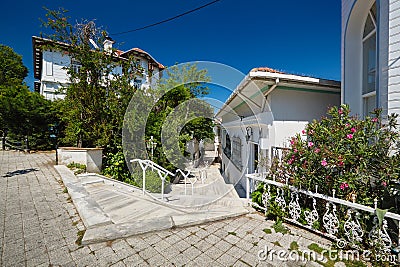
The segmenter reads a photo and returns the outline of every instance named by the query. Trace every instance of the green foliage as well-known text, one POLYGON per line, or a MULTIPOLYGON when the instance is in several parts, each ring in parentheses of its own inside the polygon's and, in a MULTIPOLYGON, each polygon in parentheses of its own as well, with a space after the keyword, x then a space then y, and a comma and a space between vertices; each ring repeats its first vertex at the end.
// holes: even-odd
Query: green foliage
MULTIPOLYGON (((331 196, 335 189, 335 196, 346 200, 373 207, 375 198, 383 208, 394 208, 389 206, 389 201, 397 190, 394 186, 399 177, 400 171, 400 158, 398 152, 399 134, 397 128, 396 115, 391 115, 383 120, 380 110, 375 110, 371 116, 362 120, 350 115, 349 106, 344 105, 332 108, 328 112, 328 116, 309 124, 303 132, 303 137, 299 135, 291 139, 291 147, 285 151, 282 164, 275 162, 271 168, 267 178, 289 183, 299 188, 314 191, 318 188, 318 193, 331 196)), ((271 199, 267 208, 266 216, 278 219, 276 225, 289 215, 275 202, 276 190, 271 188, 271 199)), ((300 193, 299 201, 302 211, 299 222, 305 225, 306 221, 304 212, 313 210, 313 200, 300 193)), ((344 237, 344 223, 348 217, 346 206, 338 206, 336 212, 340 223, 338 237, 344 237)), ((320 216, 318 220, 313 224, 313 228, 324 232, 321 215, 325 212, 326 201, 319 199, 315 208, 320 216)), ((367 212, 360 212, 358 220, 362 228, 367 232, 372 229, 372 215, 367 212)), ((370 249, 374 255, 378 255, 380 248, 364 239, 359 247, 370 249)), ((258 189, 252 195, 254 202, 261 203, 264 186, 260 185, 258 189)), ((376 214, 381 222, 386 210, 378 209, 376 214)), ((285 195, 286 203, 290 202, 290 195, 286 190, 285 195)))
POLYGON ((267 234, 271 234, 272 232, 272 230, 268 228, 262 230, 267 234))
MULTIPOLYGON (((150 192, 153 193, 161 193, 162 185, 162 181, 157 172, 149 170, 146 171, 145 185, 145 189, 150 192)), ((143 180, 142 171, 136 171, 134 177, 134 182, 137 187, 142 188, 143 188, 143 180)), ((165 182, 164 186, 164 191, 165 191, 168 184, 170 184, 168 178, 165 182)))
POLYGON ((399 155, 392 155, 399 140, 399 135, 396 129, 396 115, 389 116, 386 123, 381 119, 381 110, 376 110, 371 117, 361 120, 349 115, 350 111, 347 105, 343 105, 339 108, 335 107, 328 110, 328 116, 319 121, 315 121, 309 124, 304 131, 308 138, 302 139, 299 134, 290 141, 292 145, 285 159, 282 171, 286 176, 290 177, 293 184, 299 187, 314 191, 318 185, 318 192, 327 195, 332 195, 332 189, 336 190, 336 196, 350 201, 354 196, 359 204, 372 205, 375 198, 381 200, 391 181, 399 179, 399 155))
POLYGON ((293 251, 297 251, 299 248, 299 246, 297 242, 296 241, 292 241, 294 242, 291 242, 289 249, 293 251))
MULTIPOLYGON (((206 83, 210 81, 206 70, 199 70, 195 64, 191 65, 180 65, 170 67, 163 73, 163 77, 157 87, 149 89, 148 93, 158 100, 153 106, 148 117, 146 122, 145 139, 149 140, 151 135, 157 144, 163 144, 163 146, 158 145, 154 152, 154 162, 174 172, 176 166, 183 168, 180 161, 181 157, 184 153, 186 142, 193 137, 199 140, 206 138, 213 138, 213 123, 211 119, 213 115, 213 110, 211 106, 204 101, 197 98, 208 94, 208 90, 206 83)), ((131 135, 134 136, 133 132, 137 130, 134 125, 131 125, 131 135)), ((143 96, 143 101, 146 101, 146 96, 143 96)), ((136 122, 140 124, 143 122, 136 122)))
POLYGON ((21 55, 14 52, 12 48, 4 45, 0 44, 0 86, 4 86, 7 87, 12 86, 19 85, 23 84, 23 79, 28 75, 28 70, 23 64, 21 55))
POLYGON ((82 242, 85 232, 87 231, 85 230, 79 230, 77 233, 77 240, 74 242, 79 246, 83 245, 82 244, 82 242))
POLYGON ((72 162, 68 164, 67 167, 73 171, 75 175, 79 174, 87 172, 86 171, 86 166, 87 165, 78 163, 72 162))
POLYGON ((254 203, 258 204, 259 206, 263 206, 262 199, 262 195, 264 191, 264 185, 265 184, 261 183, 259 184, 258 185, 256 190, 254 190, 251 194, 253 204, 254 203))
POLYGON ((120 149, 118 152, 114 153, 111 152, 106 155, 106 159, 104 163, 104 167, 102 171, 103 174, 107 176, 111 177, 120 181, 124 181, 129 180, 131 176, 128 168, 126 164, 125 158, 123 152, 121 151, 122 147, 117 147, 120 149))
POLYGON ((58 103, 60 119, 64 133, 62 142, 69 145, 92 147, 105 147, 105 153, 112 152, 117 153, 117 146, 122 144, 121 132, 124 114, 131 98, 135 91, 132 81, 141 71, 133 58, 126 60, 118 59, 115 55, 115 50, 109 52, 103 50, 103 42, 107 35, 91 21, 85 21, 74 27, 69 21, 66 10, 47 10, 46 19, 41 22, 46 32, 42 34, 53 41, 42 48, 65 51, 81 66, 77 72, 72 63, 67 69, 70 80, 69 86, 63 89, 63 93, 67 93, 65 99, 58 103), (123 74, 116 72, 116 67, 121 67, 123 74), (99 49, 92 49, 92 41, 96 44, 99 49))
POLYGON ((289 229, 283 225, 282 220, 276 220, 273 226, 272 227, 275 231, 276 233, 280 233, 285 234, 289 233, 289 229))
POLYGON ((24 84, 23 80, 27 73, 27 69, 22 63, 22 58, 9 47, 0 45, 0 134, 5 133, 14 140, 24 140, 28 137, 30 148, 37 149, 47 149, 53 147, 49 137, 48 128, 49 124, 54 121, 54 111, 52 103, 36 92, 31 92, 28 87, 24 84))
POLYGON ((319 246, 319 245, 315 243, 311 243, 307 248, 311 250, 321 254, 324 250, 324 249, 319 246))

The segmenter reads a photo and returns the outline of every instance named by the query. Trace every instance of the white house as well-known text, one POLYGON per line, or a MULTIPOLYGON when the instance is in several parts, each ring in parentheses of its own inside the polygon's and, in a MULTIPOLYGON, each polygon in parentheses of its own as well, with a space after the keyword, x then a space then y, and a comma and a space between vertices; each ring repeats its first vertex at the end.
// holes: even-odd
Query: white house
MULTIPOLYGON (((47 99, 53 100, 59 98, 64 98, 64 94, 60 93, 60 89, 66 86, 69 82, 69 78, 67 72, 67 68, 71 66, 78 69, 80 68, 80 63, 73 60, 66 51, 59 51, 43 48, 43 45, 51 43, 51 40, 33 36, 32 39, 33 49, 34 77, 39 81, 35 81, 34 86, 35 90, 41 94, 47 99)), ((161 73, 160 73, 165 67, 154 59, 150 54, 138 48, 133 48, 125 52, 117 50, 116 59, 122 60, 126 60, 133 55, 138 64, 142 67, 143 71, 142 75, 135 78, 134 85, 143 89, 155 84, 160 77, 161 73)), ((105 50, 111 49, 113 41, 107 40, 104 42, 105 50)), ((116 67, 114 72, 121 74, 122 72, 122 67, 116 67)))
POLYGON ((342 103, 349 104, 353 114, 357 114, 363 117, 375 108, 382 108, 384 116, 393 113, 400 113, 400 0, 342 0, 342 103))
POLYGON ((241 185, 245 187, 244 173, 262 171, 261 163, 266 158, 270 158, 271 152, 274 147, 283 147, 287 146, 289 138, 302 131, 307 123, 326 114, 328 107, 340 104, 340 82, 284 73, 268 68, 255 68, 243 79, 216 115, 219 124, 217 132, 222 145, 221 160, 221 167, 222 171, 229 182, 235 184, 239 181, 241 185))

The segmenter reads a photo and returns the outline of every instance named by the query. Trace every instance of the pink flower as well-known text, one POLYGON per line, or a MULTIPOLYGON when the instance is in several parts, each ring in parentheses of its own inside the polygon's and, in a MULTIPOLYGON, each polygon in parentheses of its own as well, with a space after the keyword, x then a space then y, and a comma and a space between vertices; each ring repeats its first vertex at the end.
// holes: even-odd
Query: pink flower
POLYGON ((325 167, 326 165, 327 167, 327 162, 324 158, 321 162, 321 165, 325 167))
POLYGON ((351 130, 352 133, 355 133, 356 132, 356 128, 354 127, 352 127, 351 130))
POLYGON ((350 186, 346 183, 344 182, 340 185, 340 189, 343 190, 349 187, 350 186))
POLYGON ((290 165, 293 163, 294 159, 292 157, 288 162, 289 166, 290 165))
POLYGON ((340 108, 338 111, 339 114, 343 114, 343 110, 340 108))
POLYGON ((306 130, 302 130, 302 134, 306 134, 306 130))
POLYGON ((345 126, 348 127, 351 125, 348 123, 346 123, 345 126))
POLYGON ((338 165, 342 167, 344 165, 343 161, 339 161, 338 164, 338 165))
POLYGON ((314 143, 310 141, 309 143, 308 141, 308 147, 312 147, 314 144, 314 143))
POLYGON ((314 152, 317 153, 321 152, 320 151, 320 149, 319 148, 315 148, 314 152))
POLYGON ((372 118, 372 120, 370 121, 374 122, 378 122, 378 118, 372 118))
POLYGON ((295 153, 299 152, 298 151, 295 147, 294 152, 295 153))
POLYGON ((385 188, 387 185, 388 184, 384 181, 383 180, 382 184, 385 188))
POLYGON ((347 134, 347 138, 350 139, 354 138, 353 137, 353 134, 347 134))

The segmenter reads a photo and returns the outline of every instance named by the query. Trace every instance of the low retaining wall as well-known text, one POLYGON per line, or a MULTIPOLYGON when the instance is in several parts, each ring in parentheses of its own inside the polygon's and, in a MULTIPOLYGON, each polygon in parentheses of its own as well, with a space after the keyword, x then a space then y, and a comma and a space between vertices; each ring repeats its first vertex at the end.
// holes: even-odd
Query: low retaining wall
POLYGON ((102 148, 84 148, 66 147, 62 147, 57 150, 58 154, 59 164, 67 165, 73 162, 82 164, 86 165, 87 172, 96 173, 100 173, 102 166, 102 148))

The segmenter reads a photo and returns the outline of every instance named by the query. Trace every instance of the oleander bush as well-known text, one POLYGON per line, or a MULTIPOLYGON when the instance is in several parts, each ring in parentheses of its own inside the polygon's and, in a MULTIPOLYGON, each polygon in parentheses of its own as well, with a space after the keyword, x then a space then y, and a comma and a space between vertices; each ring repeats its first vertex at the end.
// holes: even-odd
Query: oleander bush
POLYGON ((395 181, 399 180, 399 158, 398 150, 399 134, 397 128, 397 115, 392 115, 383 121, 380 109, 375 110, 371 115, 362 120, 354 116, 350 116, 350 108, 346 105, 329 109, 328 116, 323 118, 319 121, 314 120, 303 131, 303 136, 299 134, 291 139, 291 146, 284 159, 281 169, 277 170, 289 178, 289 182, 297 187, 313 191, 318 187, 318 192, 327 195, 332 195, 334 189, 337 197, 348 200, 354 200, 358 203, 372 206, 376 198, 381 204, 383 196, 387 193, 395 181))

